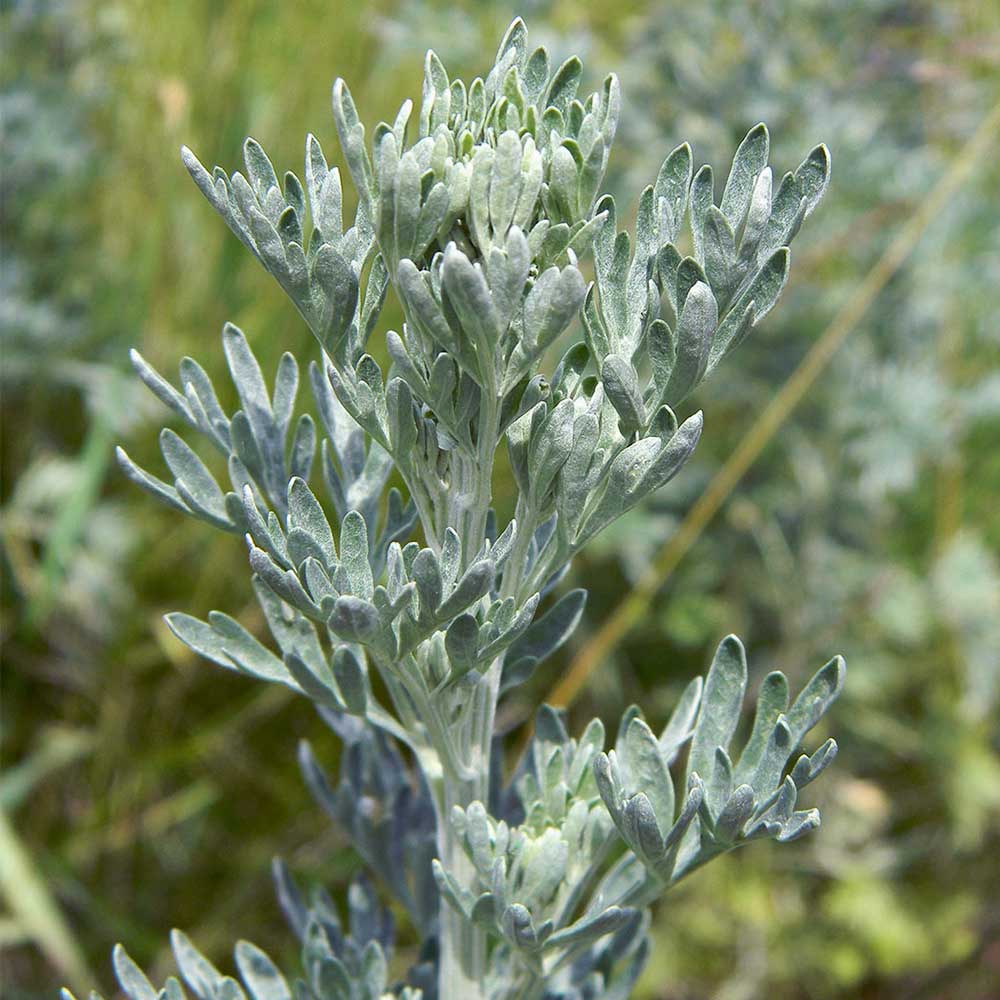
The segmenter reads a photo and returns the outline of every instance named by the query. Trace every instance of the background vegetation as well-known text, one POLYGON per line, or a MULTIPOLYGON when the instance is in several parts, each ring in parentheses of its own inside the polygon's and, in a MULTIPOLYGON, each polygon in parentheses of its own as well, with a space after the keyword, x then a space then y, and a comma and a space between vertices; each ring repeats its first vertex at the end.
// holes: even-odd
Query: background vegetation
POLYGON ((694 463, 657 503, 625 518, 574 569, 592 592, 586 623, 560 662, 532 683, 539 699, 561 680, 575 718, 614 718, 634 699, 659 719, 727 630, 746 638, 756 677, 778 667, 795 680, 839 650, 852 666, 846 696, 832 716, 843 757, 820 793, 826 824, 816 836, 780 853, 765 845, 717 862, 663 902, 640 998, 987 998, 1000 980, 1000 560, 1000 322, 1000 122, 1000 7, 977 0, 803 0, 797 3, 525 0, 520 6, 469 0, 91 2, 12 0, 0 15, 3 140, 2 378, 3 774, 0 780, 0 944, 7 997, 52 997, 57 982, 110 987, 109 947, 120 938, 147 968, 163 962, 167 928, 181 926, 224 967, 234 939, 247 936, 277 954, 291 944, 270 891, 269 859, 279 852, 305 877, 342 886, 357 861, 313 805, 295 766, 295 742, 306 734, 332 767, 338 744, 305 702, 201 664, 166 633, 164 611, 226 609, 257 629, 241 546, 162 509, 119 477, 110 458, 114 440, 155 466, 156 407, 126 371, 130 344, 165 372, 190 352, 215 376, 224 365, 218 339, 225 318, 245 328, 266 368, 286 349, 312 354, 311 338, 279 292, 202 202, 175 155, 185 141, 206 161, 235 164, 243 136, 252 130, 279 164, 298 165, 306 131, 331 139, 328 84, 344 75, 367 119, 386 116, 419 87, 423 49, 434 45, 452 72, 478 73, 514 12, 558 55, 579 51, 594 77, 618 70, 627 97, 611 182, 618 199, 651 180, 663 155, 683 138, 718 168, 756 120, 770 123, 776 163, 789 169, 815 140, 834 151, 834 184, 797 252, 791 287, 761 333, 700 395, 710 419, 694 463), (712 479, 748 437, 760 452, 737 484, 712 479), (797 396, 771 436, 753 424, 789 383, 797 396), (948 198, 934 200, 935 186, 955 168, 966 172, 948 198), (681 520, 708 489, 707 526, 681 520), (839 348, 815 365, 802 361, 816 343, 839 348), (877 263, 898 234, 898 268, 877 263), (967 143, 992 112, 992 125, 970 155, 967 143), (683 544, 660 550, 683 522, 683 544))

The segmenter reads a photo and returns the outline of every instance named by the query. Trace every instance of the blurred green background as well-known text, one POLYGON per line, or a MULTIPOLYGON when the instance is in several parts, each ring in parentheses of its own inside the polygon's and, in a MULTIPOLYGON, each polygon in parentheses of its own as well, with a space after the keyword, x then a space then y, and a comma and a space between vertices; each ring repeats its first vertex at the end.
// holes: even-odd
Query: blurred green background
MULTIPOLYGON (((2 366, 3 772, 0 781, 0 944, 6 997, 50 997, 60 982, 111 989, 109 948, 120 939, 146 968, 167 968, 166 930, 181 926, 224 968, 234 940, 245 936, 295 963, 267 875, 276 852, 305 877, 343 886, 358 861, 313 805, 295 766, 295 743, 307 736, 332 767, 337 743, 306 703, 200 663, 165 632, 163 612, 225 609, 259 630, 242 544, 161 508, 117 474, 110 451, 117 440, 153 469, 162 410, 127 371, 131 344, 167 374, 190 352, 215 376, 224 370, 218 335, 227 318, 246 330, 267 371, 285 349, 311 357, 313 341, 277 288, 206 206, 177 159, 183 141, 205 161, 236 165, 243 136, 252 131, 280 167, 298 169, 307 130, 334 150, 328 86, 344 75, 366 120, 391 116, 404 96, 419 94, 423 50, 435 46, 453 76, 483 72, 511 15, 525 16, 533 42, 583 56, 593 82, 616 69, 626 97, 609 187, 628 206, 678 141, 691 140, 697 160, 724 169, 740 137, 761 118, 771 126, 775 168, 792 169, 816 140, 833 150, 834 184, 797 245, 788 292, 758 333, 698 396, 708 422, 696 459, 658 501, 626 517, 587 552, 572 576, 592 588, 587 618, 575 640, 509 711, 514 718, 557 683, 629 592, 748 429, 954 162, 1000 96, 1000 5, 982 0, 805 0, 782 2, 526 0, 518 6, 470 0, 74 2, 7 0, 2 16, 2 366)), ((657 721, 728 630, 747 640, 755 678, 779 667, 797 681, 838 651, 850 662, 849 686, 829 725, 842 745, 841 761, 813 797, 825 812, 821 831, 793 848, 755 847, 717 862, 670 895, 656 910, 653 956, 638 998, 988 998, 1000 986, 1000 447, 1000 135, 993 140, 721 508, 590 676, 570 709, 575 726, 597 713, 610 723, 634 699, 657 721)))

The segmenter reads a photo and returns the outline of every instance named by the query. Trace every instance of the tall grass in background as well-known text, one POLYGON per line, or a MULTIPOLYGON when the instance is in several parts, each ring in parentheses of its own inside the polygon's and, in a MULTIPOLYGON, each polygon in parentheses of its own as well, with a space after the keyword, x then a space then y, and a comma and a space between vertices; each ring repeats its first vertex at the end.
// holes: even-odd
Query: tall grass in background
MULTIPOLYGON (((155 424, 121 376, 133 341, 157 368, 217 337, 225 318, 246 330, 265 368, 310 341, 269 283, 198 198, 173 152, 186 141, 208 160, 231 163, 250 125, 279 165, 298 166, 302 133, 333 137, 324 84, 345 75, 367 118, 387 115, 416 86, 413 55, 435 45, 455 72, 480 71, 479 54, 516 12, 530 17, 533 34, 557 55, 578 50, 594 70, 621 64, 625 101, 615 193, 651 179, 662 153, 684 135, 716 166, 753 122, 771 123, 778 162, 822 136, 835 152, 835 181, 821 210, 825 236, 798 250, 797 273, 764 337, 741 348, 741 379, 724 374, 703 389, 715 428, 667 503, 634 513, 576 568, 591 588, 590 628, 610 615, 747 429, 745 414, 760 411, 931 189, 1000 94, 1000 17, 988 4, 918 0, 807 0, 800 4, 530 2, 523 4, 207 2, 33 3, 9 3, 3 16, 3 432, 4 686, 0 804, 26 869, 0 868, 4 989, 10 996, 43 996, 86 961, 107 984, 109 943, 123 937, 142 964, 155 968, 164 920, 188 930, 220 960, 235 931, 270 947, 286 940, 268 882, 270 851, 282 852, 305 875, 341 886, 356 862, 313 806, 293 760, 296 741, 306 734, 332 767, 337 747, 305 703, 204 668, 165 633, 159 614, 181 604, 198 615, 233 598, 245 579, 245 552, 157 509, 111 473, 109 441, 125 434, 136 461, 155 461, 155 424), (639 133, 630 105, 655 115, 655 134, 639 133)), ((987 887, 999 881, 997 721, 1000 522, 994 513, 1000 484, 1000 379, 998 161, 994 154, 976 167, 712 522, 579 693, 580 709, 610 717, 634 698, 664 711, 733 620, 768 667, 794 672, 837 637, 855 668, 846 695, 844 763, 824 794, 838 801, 818 839, 789 853, 726 859, 664 913, 641 997, 986 997, 1000 912, 987 887)), ((560 681, 557 669, 535 680, 541 692, 560 681)), ((586 629, 560 669, 585 652, 586 629)))

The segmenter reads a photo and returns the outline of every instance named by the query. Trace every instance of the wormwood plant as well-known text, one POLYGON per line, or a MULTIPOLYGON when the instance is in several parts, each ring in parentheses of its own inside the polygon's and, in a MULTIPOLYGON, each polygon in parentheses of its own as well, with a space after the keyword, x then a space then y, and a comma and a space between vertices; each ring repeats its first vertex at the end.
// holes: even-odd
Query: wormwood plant
MULTIPOLYGON (((267 649, 227 614, 167 616, 181 641, 219 665, 290 687, 311 699, 344 742, 340 782, 332 788, 307 746, 300 753, 305 780, 412 923, 422 950, 402 982, 389 975, 394 921, 366 880, 349 889, 347 925, 322 890, 304 895, 283 863, 274 866, 279 900, 303 948, 303 971, 293 987, 260 949, 241 941, 235 955, 243 985, 219 973, 179 931, 172 937, 177 964, 189 989, 204 1000, 281 999, 627 998, 643 965, 648 905, 714 856, 761 837, 790 841, 819 825, 817 810, 795 810, 798 795, 836 756, 833 739, 788 767, 801 740, 838 695, 845 672, 840 657, 825 665, 791 704, 784 675, 774 672, 761 682, 752 730, 738 754, 730 751, 748 681, 744 649, 733 635, 721 642, 706 679, 688 685, 665 728, 655 733, 637 707, 625 712, 610 750, 599 719, 571 739, 558 712, 541 707, 532 741, 507 783, 495 723, 498 701, 565 642, 580 618, 586 594, 574 589, 540 610, 582 545, 681 470, 702 432, 700 412, 680 422, 674 412, 774 305, 788 276, 789 244, 829 183, 829 153, 820 145, 773 188, 765 126, 752 128, 737 151, 718 206, 710 167, 693 174, 690 147, 678 146, 640 197, 634 237, 618 231, 614 201, 599 194, 621 106, 617 78, 580 101, 581 64, 575 57, 553 71, 545 49, 528 51, 524 24, 514 21, 485 80, 451 81, 436 54, 428 53, 419 116, 407 100, 393 123, 379 123, 370 142, 343 80, 332 88, 335 124, 359 202, 352 226, 344 229, 341 179, 311 135, 306 141, 305 184, 290 172, 280 179, 258 143, 246 141, 244 173, 208 172, 186 148, 183 161, 207 199, 291 298, 323 349, 308 375, 319 421, 295 411, 300 366, 285 353, 269 388, 243 332, 227 324, 222 341, 241 408, 227 415, 204 369, 185 357, 177 389, 134 352, 134 366, 149 389, 225 458, 231 489, 223 490, 197 453, 170 428, 160 438, 172 485, 141 469, 119 450, 124 473, 170 506, 246 539, 255 591, 278 651, 267 649), (406 317, 401 332, 386 332, 387 372, 366 350, 390 285, 406 317), (518 491, 509 521, 490 508, 494 464, 504 447, 518 491), (579 318, 583 332, 546 375, 553 349, 579 318), (386 486, 395 470, 408 496, 386 486)), ((159 993, 119 947, 114 960, 121 987, 132 1000, 185 996, 173 977, 159 993)))

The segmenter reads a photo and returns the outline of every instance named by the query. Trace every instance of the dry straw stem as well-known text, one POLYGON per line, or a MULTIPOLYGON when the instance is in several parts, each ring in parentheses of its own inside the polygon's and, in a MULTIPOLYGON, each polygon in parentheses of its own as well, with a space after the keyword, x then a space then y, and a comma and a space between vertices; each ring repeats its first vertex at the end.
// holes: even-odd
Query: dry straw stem
POLYGON ((46 957, 62 977, 81 990, 95 980, 81 949, 33 858, 14 830, 5 812, 0 808, 0 897, 5 899, 13 919, 21 931, 36 942, 46 957))
POLYGON ((601 627, 578 652, 567 672, 545 700, 555 706, 566 706, 575 699, 591 675, 646 611, 654 596, 693 545, 741 479, 811 387, 846 338, 859 323, 883 289, 913 251, 931 222, 941 211, 987 150, 1000 125, 1000 103, 996 104, 955 158, 950 168, 905 225, 767 407, 762 412, 673 534, 656 555, 636 584, 601 627))

